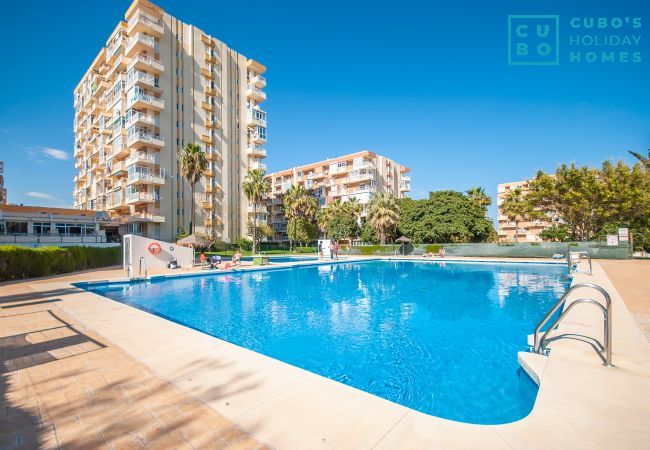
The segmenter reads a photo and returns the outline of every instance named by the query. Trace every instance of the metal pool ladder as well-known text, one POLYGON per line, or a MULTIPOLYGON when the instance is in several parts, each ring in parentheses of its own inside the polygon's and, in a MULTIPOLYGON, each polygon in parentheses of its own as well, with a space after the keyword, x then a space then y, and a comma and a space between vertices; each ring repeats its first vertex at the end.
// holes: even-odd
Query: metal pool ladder
POLYGON ((569 269, 569 273, 573 272, 577 273, 581 273, 591 275, 593 274, 592 265, 592 259, 591 254, 587 251, 581 251, 571 252, 570 249, 567 253, 567 264, 569 269), (589 272, 580 271, 577 269, 577 265, 580 261, 585 255, 588 259, 589 267, 589 272), (572 261, 571 254, 578 255, 578 260, 576 264, 576 268, 574 271, 572 261))
POLYGON ((612 311, 611 298, 607 291, 602 287, 592 283, 580 283, 572 286, 560 299, 539 323, 535 329, 533 351, 539 354, 546 354, 545 342, 565 338, 585 338, 594 349, 607 367, 614 367, 612 363, 612 311), (604 333, 603 344, 595 338, 574 334, 564 334, 549 338, 549 335, 566 316, 571 309, 581 303, 591 304, 597 307, 603 312, 604 318, 604 333), (548 323, 551 318, 565 303, 570 293, 579 288, 586 288, 593 289, 601 293, 605 300, 605 306, 593 299, 589 298, 581 298, 574 301, 554 320, 544 334, 540 337, 542 327, 548 323))
POLYGON ((145 279, 148 278, 148 270, 146 262, 146 260, 144 257, 140 257, 139 264, 139 277, 142 277, 142 268, 144 264, 145 274, 145 279))

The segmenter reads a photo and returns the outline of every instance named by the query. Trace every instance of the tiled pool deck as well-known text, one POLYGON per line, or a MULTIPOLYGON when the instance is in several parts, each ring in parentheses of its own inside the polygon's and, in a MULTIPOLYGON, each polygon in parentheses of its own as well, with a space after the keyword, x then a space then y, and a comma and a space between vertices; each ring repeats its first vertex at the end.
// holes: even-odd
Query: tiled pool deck
MULTIPOLYGON (((122 278, 123 271, 101 271, 0 286, 0 388, 4 399, 0 428, 0 448, 33 448, 36 441, 43 448, 258 448, 262 442, 279 449, 346 448, 547 448, 650 448, 650 344, 640 328, 635 310, 644 310, 650 302, 650 261, 595 261, 593 276, 577 274, 574 282, 590 281, 603 286, 612 293, 614 309, 613 344, 615 369, 604 368, 591 348, 582 343, 563 339, 553 344, 553 353, 539 371, 541 386, 534 410, 528 417, 511 424, 495 426, 468 425, 428 416, 119 303, 72 287, 73 282, 122 278), (618 292, 622 293, 634 316, 618 292)), ((603 323, 596 308, 575 308, 561 327, 562 332, 582 331, 600 337, 603 323)))

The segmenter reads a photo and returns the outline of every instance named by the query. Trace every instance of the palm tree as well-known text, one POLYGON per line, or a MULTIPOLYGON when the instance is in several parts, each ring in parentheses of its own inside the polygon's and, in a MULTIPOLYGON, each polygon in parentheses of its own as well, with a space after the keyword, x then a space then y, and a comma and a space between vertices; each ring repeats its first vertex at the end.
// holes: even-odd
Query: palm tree
POLYGON ((283 197, 283 203, 285 216, 289 219, 293 221, 293 228, 294 234, 292 242, 295 250, 295 248, 297 237, 297 223, 300 218, 313 218, 316 213, 318 205, 316 199, 310 195, 308 191, 299 185, 292 185, 285 193, 283 197))
POLYGON ((486 194, 484 188, 480 187, 473 187, 466 191, 466 195, 474 202, 478 205, 485 208, 489 207, 492 203, 491 197, 486 194))
POLYGON ((353 197, 343 204, 347 212, 353 216, 358 222, 360 218, 363 211, 363 206, 356 197, 353 197))
POLYGON ((263 170, 257 169, 253 169, 248 172, 243 182, 243 189, 246 196, 253 206, 253 235, 252 254, 256 254, 257 230, 257 205, 262 202, 271 189, 270 183, 263 170))
POLYGON ((535 211, 525 197, 521 188, 516 188, 508 192, 501 207, 501 210, 504 215, 508 217, 508 220, 515 222, 515 242, 518 242, 518 233, 519 229, 518 225, 520 221, 530 220, 535 215, 535 211))
POLYGON ((648 156, 644 156, 641 154, 637 152, 633 151, 628 151, 628 153, 635 157, 635 158, 639 160, 646 169, 650 169, 650 150, 648 150, 648 156))
POLYGON ((195 187, 196 183, 208 166, 208 163, 204 153, 198 144, 187 143, 179 157, 181 169, 181 173, 189 183, 191 188, 191 219, 189 227, 189 234, 193 234, 193 228, 195 213, 195 187))
POLYGON ((319 209, 316 215, 317 223, 320 229, 324 234, 326 239, 327 235, 329 224, 333 217, 335 212, 331 205, 324 208, 319 209))
POLYGON ((368 209, 367 220, 379 235, 381 245, 385 245, 386 241, 386 235, 389 230, 396 225, 399 219, 399 207, 393 195, 388 193, 380 193, 373 198, 369 204, 368 209))

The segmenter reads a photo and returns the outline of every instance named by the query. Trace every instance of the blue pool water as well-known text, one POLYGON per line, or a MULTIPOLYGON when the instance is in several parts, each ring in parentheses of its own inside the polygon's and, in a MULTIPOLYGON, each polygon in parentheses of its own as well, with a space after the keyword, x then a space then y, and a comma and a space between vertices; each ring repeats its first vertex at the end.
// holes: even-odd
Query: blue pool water
POLYGON ((568 286, 565 266, 524 264, 490 264, 375 261, 321 265, 168 279, 147 283, 87 285, 88 290, 159 315, 222 339, 431 415, 468 423, 495 424, 515 421, 527 415, 534 404, 537 388, 518 366, 517 351, 527 350, 527 336, 568 286))

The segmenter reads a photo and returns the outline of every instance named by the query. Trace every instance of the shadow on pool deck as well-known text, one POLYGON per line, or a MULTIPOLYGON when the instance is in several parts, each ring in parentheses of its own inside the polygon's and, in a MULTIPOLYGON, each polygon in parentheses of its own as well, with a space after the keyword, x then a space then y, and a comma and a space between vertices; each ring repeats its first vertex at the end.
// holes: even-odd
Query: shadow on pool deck
MULTIPOLYGON (((193 397, 178 390, 120 349, 90 331, 85 331, 60 311, 51 309, 68 294, 79 292, 74 289, 55 289, 39 293, 21 292, 0 297, 0 303, 12 309, 0 309, 0 390, 2 409, 0 413, 0 448, 96 448, 107 444, 115 448, 131 447, 184 448, 227 448, 232 445, 253 450, 261 445, 251 436, 225 417, 215 412, 193 397)), ((250 374, 240 373, 219 385, 200 393, 201 398, 219 398, 231 389, 247 390, 255 386, 247 381, 250 374)), ((201 370, 217 370, 227 365, 218 360, 203 361, 197 360, 180 369, 179 376, 190 377, 201 370)))

